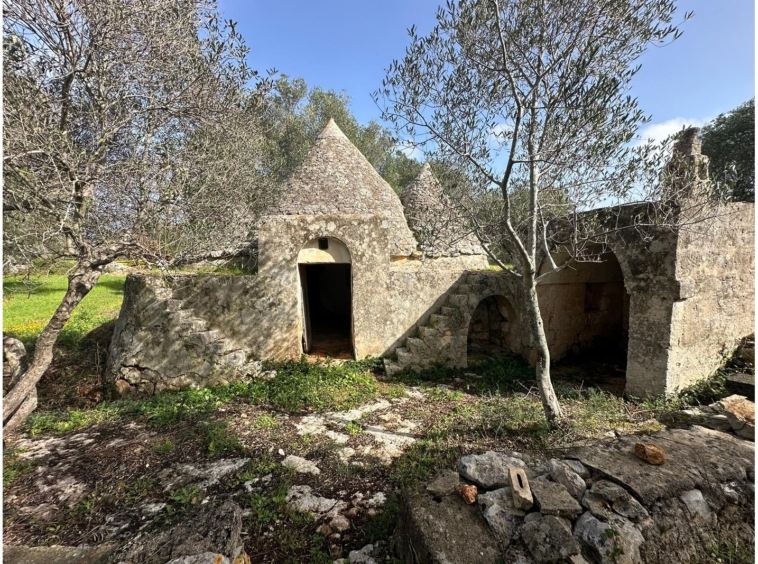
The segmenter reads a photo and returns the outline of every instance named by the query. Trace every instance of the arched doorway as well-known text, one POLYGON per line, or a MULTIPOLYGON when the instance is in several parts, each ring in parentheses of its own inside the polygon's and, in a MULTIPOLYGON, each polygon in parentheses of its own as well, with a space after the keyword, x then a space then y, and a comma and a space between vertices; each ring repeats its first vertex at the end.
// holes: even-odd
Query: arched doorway
POLYGON ((472 314, 469 324, 467 342, 467 357, 469 363, 488 358, 501 357, 506 354, 519 351, 520 333, 518 318, 513 307, 505 297, 500 295, 492 295, 481 300, 472 314))
POLYGON ((303 323, 302 347, 304 353, 316 356, 347 359, 353 357, 352 312, 352 284, 351 257, 345 243, 330 236, 311 240, 298 253, 298 264, 303 323))
POLYGON ((625 287, 623 272, 615 254, 607 249, 600 249, 595 261, 575 263, 550 278, 538 287, 539 300, 552 361, 558 363, 554 372, 555 377, 565 376, 573 380, 580 380, 585 384, 593 384, 619 395, 624 392, 629 330, 630 296, 625 287))

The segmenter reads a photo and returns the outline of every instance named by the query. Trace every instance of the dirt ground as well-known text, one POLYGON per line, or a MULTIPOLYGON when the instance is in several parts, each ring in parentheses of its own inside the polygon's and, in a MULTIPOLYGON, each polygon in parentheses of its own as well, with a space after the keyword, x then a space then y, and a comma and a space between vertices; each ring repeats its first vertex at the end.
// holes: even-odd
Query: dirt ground
MULTIPOLYGON (((230 497, 243 507, 246 549, 253 562, 329 562, 371 542, 389 539, 396 521, 397 495, 444 468, 451 468, 461 455, 488 450, 515 450, 543 459, 567 446, 658 428, 654 407, 628 404, 620 397, 588 385, 576 365, 556 369, 558 391, 570 422, 556 429, 547 428, 536 391, 527 378, 503 386, 473 371, 443 374, 432 381, 386 379, 380 370, 367 376, 375 380, 378 390, 374 397, 350 409, 295 413, 238 397, 222 401, 208 413, 184 418, 179 424, 157 425, 149 413, 93 416, 97 411, 83 412, 79 423, 69 410, 65 426, 52 429, 33 425, 6 441, 4 493, 5 544, 46 545, 81 545, 123 540, 142 530, 166 525, 199 502, 230 497), (334 515, 310 514, 292 509, 292 486, 311 486, 314 496, 338 502, 339 512, 347 521, 332 521, 334 515), (281 465, 291 455, 313 463, 318 473, 299 472, 281 465)), ((615 392, 619 387, 618 374, 612 366, 593 366, 593 378, 615 392), (598 378, 598 370, 607 373, 610 379, 598 378)))

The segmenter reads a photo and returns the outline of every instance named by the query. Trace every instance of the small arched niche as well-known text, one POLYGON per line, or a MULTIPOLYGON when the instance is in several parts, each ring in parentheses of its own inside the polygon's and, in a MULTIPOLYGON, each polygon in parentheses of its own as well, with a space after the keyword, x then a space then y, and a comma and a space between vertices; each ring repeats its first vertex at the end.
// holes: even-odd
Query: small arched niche
POLYGON ((338 239, 331 237, 314 238, 303 246, 298 255, 298 264, 351 264, 351 255, 346 245, 338 239))
POLYGON ((467 348, 467 354, 470 362, 487 358, 496 357, 519 351, 520 335, 519 319, 511 303, 503 295, 491 295, 481 300, 472 314, 468 329, 467 348))
POLYGON ((352 324, 352 274, 351 255, 346 245, 340 240, 330 237, 315 238, 305 244, 298 254, 298 266, 303 323, 302 347, 304 353, 315 356, 346 359, 353 358, 354 354, 352 324))

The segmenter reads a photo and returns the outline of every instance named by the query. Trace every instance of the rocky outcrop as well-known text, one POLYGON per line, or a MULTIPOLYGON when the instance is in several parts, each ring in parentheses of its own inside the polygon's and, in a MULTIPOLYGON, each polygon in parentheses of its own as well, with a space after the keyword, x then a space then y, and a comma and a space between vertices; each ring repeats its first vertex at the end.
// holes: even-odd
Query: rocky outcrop
POLYGON ((552 563, 626 564, 703 561, 709 548, 725 537, 736 543, 751 545, 754 541, 754 444, 728 434, 695 427, 665 431, 644 439, 645 444, 654 444, 666 452, 666 459, 661 465, 652 465, 636 457, 634 437, 583 447, 570 453, 570 457, 532 467, 514 453, 488 453, 461 458, 457 480, 446 470, 425 489, 405 498, 402 516, 393 541, 398 555, 407 563, 487 562, 552 563), (528 483, 535 502, 531 512, 516 507, 510 485, 505 485, 511 468, 523 468, 532 475, 528 483), (455 481, 474 482, 482 489, 477 498, 477 512, 451 492, 455 481))
POLYGON ((244 557, 237 561, 244 553, 244 544, 241 536, 242 528, 242 509, 235 503, 229 500, 222 502, 211 502, 199 506, 191 515, 187 515, 172 526, 152 533, 139 534, 119 549, 108 561, 112 564, 120 563, 139 564, 161 564, 184 557, 193 557, 210 553, 226 558, 231 562, 244 562, 244 557))

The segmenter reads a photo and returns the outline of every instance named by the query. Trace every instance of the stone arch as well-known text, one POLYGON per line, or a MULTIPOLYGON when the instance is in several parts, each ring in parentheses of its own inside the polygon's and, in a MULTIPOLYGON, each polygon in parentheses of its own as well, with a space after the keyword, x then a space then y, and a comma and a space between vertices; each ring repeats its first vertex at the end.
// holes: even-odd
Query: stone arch
MULTIPOLYGON (((624 383, 623 379, 628 361, 629 326, 631 297, 629 279, 630 272, 629 263, 609 246, 597 250, 600 255, 599 262, 577 262, 559 272, 554 273, 538 286, 539 301, 552 361, 556 362, 564 360, 580 369, 590 361, 603 369, 593 371, 592 377, 603 376, 597 382, 613 387, 613 391, 623 392, 624 383)), ((554 256, 557 264, 567 259, 567 254, 554 256)), ((549 268, 543 264, 542 272, 549 268)))
POLYGON ((298 253, 297 260, 298 264, 352 264, 352 259, 351 254, 347 245, 341 240, 337 238, 329 236, 312 238, 301 247, 298 253))
POLYGON ((479 301, 473 308, 468 308, 465 327, 467 332, 466 352, 468 360, 473 353, 490 353, 521 352, 521 322, 520 317, 510 300, 504 295, 494 290, 478 297, 479 301))

